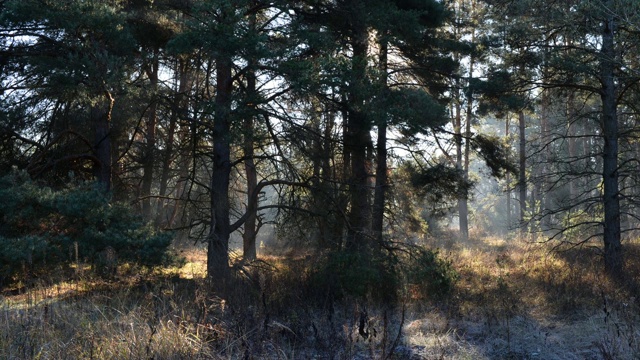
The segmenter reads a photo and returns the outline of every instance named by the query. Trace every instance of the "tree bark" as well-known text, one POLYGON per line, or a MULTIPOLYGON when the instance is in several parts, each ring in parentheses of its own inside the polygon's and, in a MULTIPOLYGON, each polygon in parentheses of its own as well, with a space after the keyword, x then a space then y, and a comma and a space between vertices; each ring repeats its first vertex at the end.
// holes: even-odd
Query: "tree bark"
MULTIPOLYGON (((618 130, 616 96, 616 87, 614 81, 614 73, 615 51, 614 45, 615 23, 613 15, 608 15, 603 24, 602 45, 600 55, 602 115, 601 124, 604 138, 603 155, 603 191, 604 221, 604 250, 605 270, 611 275, 619 278, 623 273, 623 252, 621 243, 618 168, 618 130)), ((604 3, 611 5, 611 0, 604 3)))
MULTIPOLYGON (((568 144, 568 153, 569 159, 568 163, 569 167, 569 172, 573 174, 577 173, 578 169, 574 169, 575 166, 581 166, 577 160, 576 137, 576 126, 574 123, 576 115, 575 106, 575 95, 572 90, 567 100, 566 108, 568 144)), ((576 194, 576 182, 572 178, 569 182, 569 202, 573 204, 577 203, 576 194)))
POLYGON ((229 277, 229 257, 230 217, 229 186, 231 169, 230 146, 230 123, 229 119, 231 108, 232 78, 232 63, 230 57, 220 56, 216 62, 216 81, 215 112, 213 128, 213 158, 210 193, 211 216, 210 231, 208 238, 207 269, 209 278, 213 281, 217 281, 224 288, 229 277))
MULTIPOLYGON (((507 185, 506 194, 507 195, 506 202, 506 215, 507 229, 511 229, 512 225, 511 214, 512 216, 511 201, 512 192, 511 185, 511 173, 506 171, 506 176, 505 180, 507 185)), ((510 116, 509 113, 506 117, 505 128, 505 137, 509 138, 510 132, 510 116)))
MULTIPOLYGON (((257 232, 257 204, 251 205, 252 200, 257 202, 257 198, 251 198, 257 186, 257 173, 254 160, 254 119, 253 112, 251 112, 244 120, 244 132, 245 140, 243 145, 245 174, 247 183, 247 211, 251 211, 250 212, 244 225, 243 240, 243 260, 253 261, 257 258, 256 242, 257 232)), ((255 73, 252 67, 252 62, 250 62, 247 72, 247 90, 250 101, 255 101, 256 85, 256 78, 255 73)), ((250 104, 249 107, 255 107, 255 104, 250 104)))
POLYGON ((519 191, 520 224, 521 234, 526 231, 525 221, 526 213, 527 188, 526 169, 526 128, 524 111, 520 110, 518 114, 519 122, 519 177, 518 181, 519 191))
POLYGON ((146 132, 146 143, 144 149, 142 169, 143 167, 143 175, 140 195, 142 199, 142 211, 143 217, 147 220, 151 220, 151 190, 153 182, 153 176, 155 160, 156 144, 157 110, 157 103, 156 94, 158 86, 158 75, 159 67, 158 50, 155 48, 152 62, 146 70, 150 83, 150 89, 152 93, 152 98, 148 110, 146 132))
POLYGON ((349 91, 349 110, 348 114, 349 134, 348 144, 350 148, 351 162, 350 198, 349 223, 346 245, 348 250, 360 251, 368 248, 370 219, 369 184, 368 185, 369 175, 367 169, 367 149, 369 145, 371 125, 364 111, 366 86, 364 80, 366 76, 368 41, 368 30, 362 21, 360 12, 364 11, 366 4, 357 0, 352 2, 353 19, 359 19, 354 21, 351 42, 353 53, 351 73, 351 85, 349 91))
POLYGON ((91 107, 90 116, 94 127, 95 135, 95 142, 94 149, 95 155, 99 162, 98 164, 94 165, 94 175, 97 181, 105 192, 111 191, 112 183, 112 158, 110 130, 112 112, 115 100, 109 91, 105 90, 103 96, 91 107))
MULTIPOLYGON (((541 210, 543 215, 542 222, 542 229, 545 231, 549 229, 551 225, 551 215, 549 212, 552 207, 551 198, 548 194, 550 190, 549 177, 549 167, 550 157, 548 151, 542 151, 542 157, 541 182, 540 180, 541 191, 539 195, 542 209, 541 210)), ((549 145, 550 139, 549 112, 549 90, 545 89, 542 93, 541 110, 541 135, 542 141, 541 146, 543 148, 549 145)))
MULTIPOLYGON (((464 180, 468 182, 469 176, 470 154, 470 148, 471 126, 473 114, 473 95, 471 91, 468 91, 466 101, 465 137, 464 156, 464 163, 462 168, 464 180)), ((461 233, 462 240, 466 241, 469 239, 468 202, 467 198, 468 194, 464 194, 464 197, 461 198, 458 203, 459 209, 460 233, 461 233)), ((473 75, 475 59, 472 54, 469 61, 469 86, 473 75)), ((472 33, 472 41, 475 41, 475 30, 472 33)))
MULTIPOLYGON (((378 242, 382 244, 383 238, 383 231, 386 194, 388 186, 387 173, 387 125, 386 118, 383 118, 378 125, 376 152, 377 157, 376 166, 376 178, 373 207, 372 222, 372 231, 378 242)), ((387 85, 387 72, 388 50, 387 40, 382 35, 379 41, 380 50, 379 63, 380 71, 382 79, 381 80, 383 87, 386 91, 387 85)))

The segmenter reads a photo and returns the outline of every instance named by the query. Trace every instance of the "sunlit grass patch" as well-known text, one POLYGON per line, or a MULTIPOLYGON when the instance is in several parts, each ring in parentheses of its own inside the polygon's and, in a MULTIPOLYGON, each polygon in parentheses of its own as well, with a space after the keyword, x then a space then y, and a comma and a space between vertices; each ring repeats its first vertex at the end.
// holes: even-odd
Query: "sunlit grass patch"
POLYGON ((0 308, 1 315, 0 326, 4 335, 0 344, 0 357, 11 359, 56 358, 108 358, 129 359, 146 358, 179 359, 211 355, 206 344, 196 338, 194 326, 182 321, 179 310, 174 313, 155 313, 153 300, 135 296, 125 291, 113 291, 87 297, 48 302, 26 309, 7 307, 0 308))
POLYGON ((153 358, 158 359, 217 358, 210 336, 212 325, 202 315, 204 310, 212 312, 217 311, 208 304, 203 285, 195 282, 204 277, 205 263, 198 258, 199 252, 193 252, 193 260, 182 265, 154 269, 121 264, 115 278, 107 280, 96 277, 89 271, 76 271, 70 280, 35 279, 27 286, 6 290, 0 298, 0 341, 0 359, 62 358, 95 359, 109 358, 127 359, 153 358))

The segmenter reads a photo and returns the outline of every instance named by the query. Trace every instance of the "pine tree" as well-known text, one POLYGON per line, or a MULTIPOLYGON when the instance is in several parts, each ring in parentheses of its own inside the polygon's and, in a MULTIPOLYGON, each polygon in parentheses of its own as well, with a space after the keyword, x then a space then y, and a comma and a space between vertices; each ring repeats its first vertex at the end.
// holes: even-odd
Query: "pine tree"
MULTIPOLYGON (((76 154, 50 160, 54 163, 91 160, 94 175, 105 191, 111 191, 113 170, 112 125, 113 110, 130 67, 135 49, 135 43, 130 32, 121 6, 107 1, 72 1, 67 3, 32 1, 5 1, 1 20, 3 28, 12 34, 12 41, 5 42, 7 57, 21 69, 14 73, 14 79, 21 79, 17 96, 34 96, 43 99, 55 99, 60 103, 75 103, 84 107, 88 125, 94 136, 73 135, 90 145, 89 154, 76 154)), ((53 143, 41 150, 47 151, 53 143)))
MULTIPOLYGON (((621 201, 624 197, 621 192, 620 165, 618 161, 621 154, 619 143, 621 135, 619 113, 623 91, 637 82, 638 77, 631 74, 626 70, 630 65, 622 54, 637 48, 638 43, 630 38, 627 28, 619 26, 625 7, 624 1, 595 1, 559 3, 543 1, 533 1, 516 5, 496 1, 515 20, 513 26, 507 27, 511 46, 519 44, 532 50, 518 55, 520 63, 532 69, 543 67, 533 79, 522 79, 527 83, 550 89, 566 89, 570 92, 581 93, 583 97, 600 97, 598 127, 590 131, 600 143, 601 149, 599 153, 602 190, 598 197, 602 207, 602 214, 599 220, 604 248, 605 270, 618 278, 623 272, 623 255, 621 241, 621 201), (536 24, 525 29, 517 22, 525 16, 536 24), (525 8, 538 10, 524 12, 525 8)), ((562 226, 554 236, 576 227, 575 223, 572 227, 562 226)), ((572 208, 579 203, 570 204, 566 209, 572 208)))

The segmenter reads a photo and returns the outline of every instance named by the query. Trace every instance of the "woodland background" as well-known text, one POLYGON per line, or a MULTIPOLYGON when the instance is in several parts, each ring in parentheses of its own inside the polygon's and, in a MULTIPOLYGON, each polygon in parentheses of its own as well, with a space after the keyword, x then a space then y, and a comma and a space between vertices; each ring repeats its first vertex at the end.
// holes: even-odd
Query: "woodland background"
POLYGON ((313 358, 621 358, 640 354, 637 314, 637 239, 639 194, 640 4, 634 0, 553 1, 549 0, 342 0, 272 1, 250 0, 0 0, 0 269, 5 335, 0 341, 0 355, 9 358, 55 357, 62 353, 79 358, 313 358), (600 322, 585 343, 567 345, 569 336, 557 328, 584 327, 585 318, 600 322))

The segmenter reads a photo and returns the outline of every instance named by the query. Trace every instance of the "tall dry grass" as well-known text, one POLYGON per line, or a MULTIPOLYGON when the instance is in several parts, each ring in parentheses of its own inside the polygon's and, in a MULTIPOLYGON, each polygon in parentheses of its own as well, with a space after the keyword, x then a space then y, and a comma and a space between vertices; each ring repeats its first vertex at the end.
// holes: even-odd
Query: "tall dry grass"
POLYGON ((213 293, 204 278, 204 258, 202 250, 189 249, 185 266, 142 273, 123 266, 115 281, 105 282, 82 274, 72 281, 55 283, 52 279, 34 280, 29 287, 5 291, 0 299, 0 358, 7 359, 394 359, 631 359, 640 357, 640 312, 636 279, 640 279, 640 243, 626 243, 628 279, 620 282, 612 281, 603 273, 601 259, 587 248, 551 253, 549 244, 536 244, 517 239, 479 238, 464 244, 449 240, 433 239, 431 244, 452 261, 460 276, 452 295, 438 300, 426 299, 406 288, 397 305, 382 305, 363 299, 347 298, 335 301, 320 289, 314 289, 309 277, 316 262, 312 256, 293 258, 266 257, 239 272, 233 286, 224 295, 213 293))

